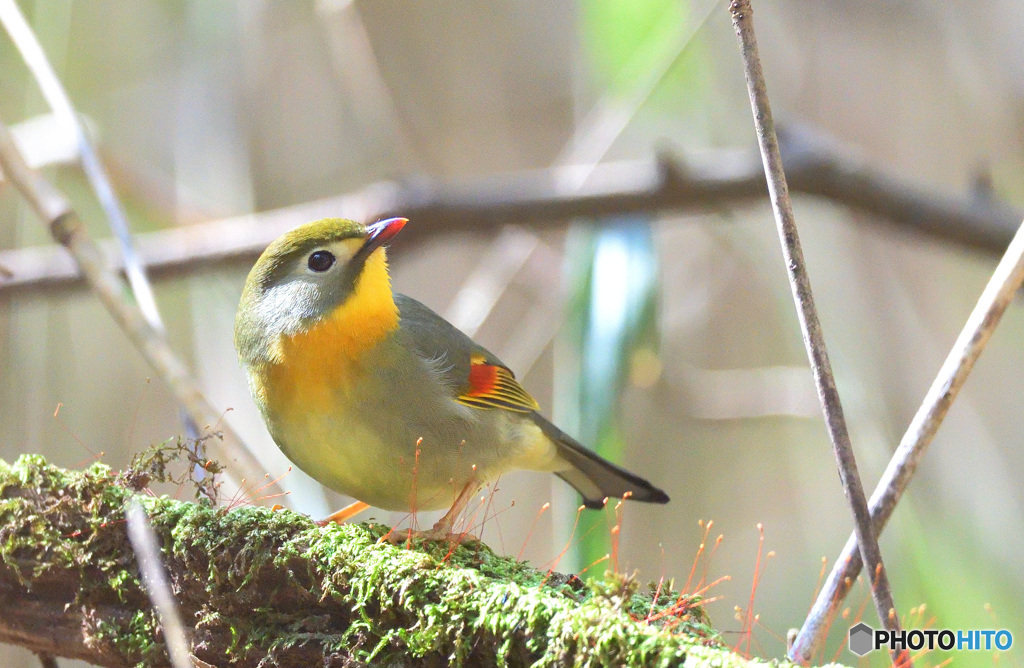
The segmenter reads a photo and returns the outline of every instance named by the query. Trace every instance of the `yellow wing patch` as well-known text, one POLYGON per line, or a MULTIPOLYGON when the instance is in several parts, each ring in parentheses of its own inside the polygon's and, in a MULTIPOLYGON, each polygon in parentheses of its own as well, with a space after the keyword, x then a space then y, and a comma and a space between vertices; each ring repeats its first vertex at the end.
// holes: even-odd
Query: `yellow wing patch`
POLYGON ((459 402, 465 405, 483 409, 500 408, 517 412, 528 412, 539 409, 537 402, 523 389, 509 369, 498 365, 488 364, 482 355, 473 355, 468 378, 469 389, 457 398, 459 402))

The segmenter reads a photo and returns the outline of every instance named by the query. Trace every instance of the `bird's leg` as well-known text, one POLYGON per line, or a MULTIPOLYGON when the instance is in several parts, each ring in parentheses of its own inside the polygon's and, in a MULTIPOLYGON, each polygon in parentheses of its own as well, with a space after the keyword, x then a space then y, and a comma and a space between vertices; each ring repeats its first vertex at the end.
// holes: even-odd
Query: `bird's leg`
POLYGON ((463 488, 446 514, 428 531, 393 531, 388 537, 389 541, 396 544, 408 539, 443 540, 454 540, 461 542, 466 538, 467 534, 453 535, 454 524, 456 520, 463 511, 475 492, 480 486, 480 482, 472 478, 463 488))
POLYGON ((456 499, 451 507, 442 518, 438 520, 430 531, 432 533, 447 537, 451 535, 456 520, 463 511, 471 498, 475 492, 479 487, 479 482, 475 480, 470 480, 464 487, 456 499))
POLYGON ((351 504, 333 513, 322 520, 315 522, 320 526, 325 526, 331 523, 336 523, 340 524, 360 513, 368 508, 368 504, 360 501, 356 501, 351 504))

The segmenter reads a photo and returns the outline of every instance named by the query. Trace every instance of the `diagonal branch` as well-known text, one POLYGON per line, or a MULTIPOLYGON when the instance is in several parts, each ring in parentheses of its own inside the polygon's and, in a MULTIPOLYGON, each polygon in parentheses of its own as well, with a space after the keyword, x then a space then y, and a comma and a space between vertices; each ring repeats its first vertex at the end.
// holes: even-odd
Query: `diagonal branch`
MULTIPOLYGON (((992 276, 909 426, 869 501, 874 533, 878 537, 886 525, 947 413, 1007 308, 1024 281, 1024 224, 1022 224, 992 276)), ((791 659, 804 662, 811 660, 822 647, 829 628, 845 597, 864 565, 857 550, 857 536, 851 535, 835 564, 813 607, 789 652, 791 659)))
POLYGON ((135 249, 124 210, 111 185, 103 165, 89 139, 69 97, 37 38, 14 0, 0 0, 0 20, 32 74, 55 117, 69 129, 75 138, 79 158, 84 172, 98 199, 119 244, 124 260, 128 281, 146 319, 159 331, 163 326, 151 287, 135 249))
MULTIPOLYGON (((81 273, 114 319, 154 370, 197 424, 207 426, 217 424, 219 414, 206 399, 184 364, 169 346, 164 335, 149 324, 138 307, 124 298, 126 286, 121 278, 112 270, 63 195, 50 183, 28 167, 5 125, 0 122, 0 166, 53 236, 73 257, 81 273)), ((222 425, 223 436, 220 443, 235 476, 254 482, 264 479, 264 471, 236 434, 226 425, 222 425)))
MULTIPOLYGON (((119 246, 127 280, 140 309, 149 324, 158 332, 167 333, 160 314, 152 287, 132 236, 124 209, 114 190, 103 164, 88 137, 81 121, 69 97, 37 38, 14 0, 0 0, 0 19, 35 79, 55 118, 67 128, 75 139, 77 153, 84 172, 103 210, 119 246)), ((199 427, 184 407, 179 407, 179 412, 186 431, 191 439, 196 440, 200 437, 199 427)))
MULTIPOLYGON (((796 225, 779 150, 753 24, 752 11, 749 0, 734 0, 730 6, 733 24, 739 40, 744 70, 771 200, 779 232, 784 257, 804 340, 845 492, 853 515, 856 536, 864 562, 868 565, 872 580, 872 593, 879 618, 886 629, 897 633, 900 628, 880 550, 872 526, 867 504, 816 309, 796 225)), ((909 653, 904 650, 892 653, 896 665, 910 665, 909 653)))

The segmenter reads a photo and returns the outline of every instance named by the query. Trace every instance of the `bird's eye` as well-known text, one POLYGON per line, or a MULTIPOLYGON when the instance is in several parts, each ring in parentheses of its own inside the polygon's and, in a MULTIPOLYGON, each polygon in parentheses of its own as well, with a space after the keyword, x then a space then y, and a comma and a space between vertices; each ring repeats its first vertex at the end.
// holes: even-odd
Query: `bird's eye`
POLYGON ((320 250, 311 254, 308 259, 308 266, 312 271, 319 272, 324 272, 331 268, 336 260, 335 256, 327 250, 320 250))

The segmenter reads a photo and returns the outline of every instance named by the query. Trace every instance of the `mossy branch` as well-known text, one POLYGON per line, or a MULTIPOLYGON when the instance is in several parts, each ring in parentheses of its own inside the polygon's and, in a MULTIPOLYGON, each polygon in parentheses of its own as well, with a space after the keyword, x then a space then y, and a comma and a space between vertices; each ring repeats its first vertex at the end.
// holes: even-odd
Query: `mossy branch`
MULTIPOLYGON (((589 586, 574 578, 550 574, 498 555, 479 543, 454 547, 439 542, 410 549, 377 543, 388 528, 374 525, 317 526, 305 516, 258 507, 215 508, 207 504, 138 495, 151 519, 181 613, 190 629, 193 658, 209 664, 241 666, 382 665, 530 665, 731 666, 768 665, 736 656, 715 639, 698 601, 664 590, 654 606, 633 580, 617 576, 589 586)), ((26 455, 11 466, 0 459, 0 640, 49 654, 83 659, 103 666, 166 665, 168 661, 155 616, 142 589, 124 521, 124 502, 135 493, 121 475, 98 463, 84 471, 67 471, 48 464, 40 456, 26 455)))

